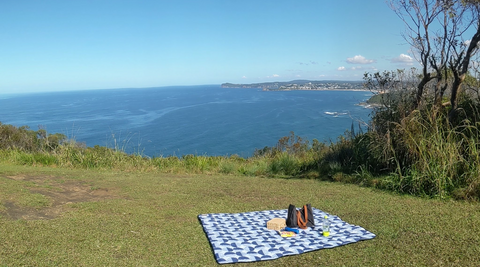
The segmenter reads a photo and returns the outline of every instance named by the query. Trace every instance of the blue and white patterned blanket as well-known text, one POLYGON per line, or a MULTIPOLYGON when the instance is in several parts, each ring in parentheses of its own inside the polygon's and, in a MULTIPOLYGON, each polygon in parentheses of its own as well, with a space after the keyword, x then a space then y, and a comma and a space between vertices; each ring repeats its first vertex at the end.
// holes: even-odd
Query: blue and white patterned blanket
POLYGON ((294 255, 326 248, 331 248, 348 244, 363 240, 373 239, 376 235, 361 227, 349 224, 341 220, 339 217, 328 214, 312 207, 315 220, 316 227, 307 228, 306 230, 299 229, 300 233, 294 237, 281 237, 277 231, 266 229, 266 222, 274 218, 287 218, 287 210, 278 210, 260 211, 241 213, 231 213, 201 214, 198 216, 210 242, 214 252, 216 260, 219 264, 233 263, 238 262, 251 262, 265 260, 270 260, 289 255, 294 255), (322 234, 321 225, 321 220, 326 214, 331 222, 330 236, 325 238, 322 234))

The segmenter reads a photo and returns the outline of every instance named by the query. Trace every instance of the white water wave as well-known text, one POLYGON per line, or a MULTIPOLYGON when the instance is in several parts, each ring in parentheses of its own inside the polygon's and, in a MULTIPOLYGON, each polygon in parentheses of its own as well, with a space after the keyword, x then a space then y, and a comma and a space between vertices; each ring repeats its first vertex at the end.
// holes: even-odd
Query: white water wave
POLYGON ((346 112, 331 112, 327 111, 325 112, 324 113, 324 114, 336 117, 344 115, 348 115, 348 113, 346 112))

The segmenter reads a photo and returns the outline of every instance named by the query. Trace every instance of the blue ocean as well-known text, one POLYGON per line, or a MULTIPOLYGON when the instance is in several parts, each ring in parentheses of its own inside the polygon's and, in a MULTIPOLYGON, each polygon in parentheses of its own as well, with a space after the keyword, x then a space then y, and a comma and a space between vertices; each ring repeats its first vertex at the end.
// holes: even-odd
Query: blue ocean
POLYGON ((129 153, 137 153, 152 157, 190 154, 220 156, 235 154, 244 157, 252 156, 255 150, 268 146, 274 146, 281 137, 289 135, 292 130, 296 135, 308 140, 330 141, 335 139, 346 131, 351 129, 352 122, 357 130, 360 122, 368 122, 371 110, 357 104, 368 99, 372 94, 367 91, 263 91, 259 89, 238 89, 222 88, 218 85, 203 85, 132 89, 93 90, 9 95, 0 95, 0 121, 4 124, 11 124, 17 126, 28 126, 33 130, 44 128, 50 133, 61 133, 72 139, 90 146, 98 145, 122 149, 129 153))

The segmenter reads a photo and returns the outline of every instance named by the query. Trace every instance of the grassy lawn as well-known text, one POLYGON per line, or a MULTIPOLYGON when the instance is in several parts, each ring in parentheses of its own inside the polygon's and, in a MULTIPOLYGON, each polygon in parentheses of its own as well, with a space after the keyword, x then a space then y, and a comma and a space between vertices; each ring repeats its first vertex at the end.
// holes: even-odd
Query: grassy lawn
POLYGON ((0 164, 0 266, 215 266, 216 262, 208 241, 196 216, 203 213, 240 212, 273 209, 286 209, 290 203, 299 206, 309 202, 314 207, 336 215, 348 223, 361 226, 377 235, 375 239, 275 260, 239 265, 267 266, 477 266, 480 261, 480 203, 433 200, 397 195, 358 186, 312 180, 286 179, 217 175, 193 175, 77 170, 59 168, 29 167, 0 164))

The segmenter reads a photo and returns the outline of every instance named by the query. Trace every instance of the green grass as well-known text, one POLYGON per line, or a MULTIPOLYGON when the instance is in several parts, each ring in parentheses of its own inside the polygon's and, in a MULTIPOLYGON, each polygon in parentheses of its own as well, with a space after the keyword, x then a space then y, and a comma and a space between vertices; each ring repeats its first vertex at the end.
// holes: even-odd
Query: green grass
MULTIPOLYGON (((38 210, 50 206, 53 200, 48 197, 41 197, 36 189, 58 191, 57 186, 71 182, 84 184, 95 191, 108 190, 113 197, 95 201, 64 204, 64 211, 59 217, 49 220, 10 220, 3 212, 0 216, 0 266, 215 266, 216 262, 207 238, 197 218, 201 213, 240 212, 273 209, 286 209, 290 203, 298 205, 310 203, 315 207, 336 215, 348 223, 359 225, 376 234, 375 239, 330 249, 321 250, 300 255, 281 258, 276 260, 246 264, 253 266, 477 266, 480 261, 480 206, 479 202, 446 201, 405 196, 347 184, 326 182, 315 180, 250 177, 233 175, 183 174, 151 172, 130 172, 19 166, 0 162, 0 212, 5 211, 9 202, 26 208, 38 210), (35 177, 28 181, 9 177, 35 177)), ((201 168, 202 162, 197 162, 194 167, 201 168)), ((230 172, 230 167, 224 165, 225 172, 230 172)))

